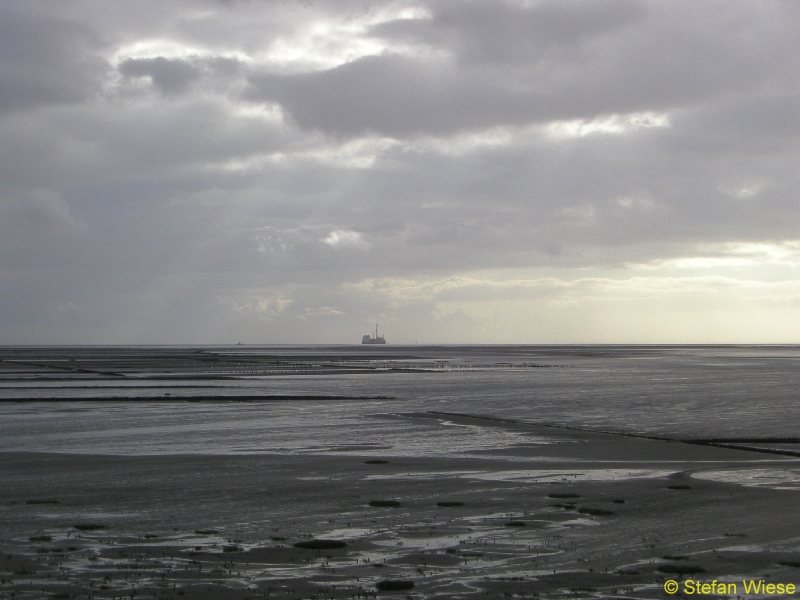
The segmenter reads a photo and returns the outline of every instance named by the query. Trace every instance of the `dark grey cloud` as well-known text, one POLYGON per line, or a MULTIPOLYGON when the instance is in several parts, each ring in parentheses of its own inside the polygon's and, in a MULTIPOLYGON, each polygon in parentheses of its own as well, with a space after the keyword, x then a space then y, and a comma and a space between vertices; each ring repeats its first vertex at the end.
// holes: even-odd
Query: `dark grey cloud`
POLYGON ((770 85, 783 85, 796 78, 796 54, 785 60, 775 60, 793 45, 795 33, 780 6, 772 8, 757 24, 747 20, 749 12, 738 5, 728 12, 714 2, 694 8, 691 19, 686 19, 685 4, 535 2, 530 8, 516 3, 447 3, 431 3, 432 19, 397 21, 376 27, 375 32, 407 43, 424 45, 433 53, 420 56, 393 55, 369 56, 327 71, 297 74, 253 73, 248 98, 279 101, 301 126, 347 135, 370 131, 391 135, 425 132, 447 132, 506 124, 510 125, 645 110, 662 110, 725 94, 745 93, 770 85))
POLYGON ((186 91, 190 85, 200 78, 200 74, 196 68, 185 60, 173 59, 166 59, 161 57, 150 59, 128 59, 122 62, 119 67, 119 72, 128 77, 150 77, 154 85, 165 94, 176 94, 186 91))
POLYGON ((398 20, 376 25, 370 30, 376 35, 410 43, 424 43, 432 47, 445 47, 453 49, 460 63, 488 63, 501 68, 522 63, 525 67, 548 56, 576 59, 585 56, 593 41, 613 35, 647 17, 647 5, 636 0, 585 2, 571 0, 558 2, 553 1, 525 4, 503 0, 492 3, 445 1, 428 2, 431 19, 398 20))
POLYGON ((108 66, 96 53, 103 45, 100 35, 90 26, 65 19, 37 16, 25 14, 25 4, 5 3, 0 8, 0 111, 27 110, 44 104, 73 103, 89 98, 98 92, 104 74, 108 66))

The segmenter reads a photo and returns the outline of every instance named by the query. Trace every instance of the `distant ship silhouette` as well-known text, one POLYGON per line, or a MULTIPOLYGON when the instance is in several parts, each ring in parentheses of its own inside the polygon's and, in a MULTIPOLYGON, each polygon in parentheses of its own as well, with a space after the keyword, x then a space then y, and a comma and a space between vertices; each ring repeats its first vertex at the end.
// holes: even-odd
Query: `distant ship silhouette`
POLYGON ((378 335, 378 326, 376 322, 375 332, 374 333, 374 337, 371 337, 369 334, 362 337, 362 344, 386 344, 386 341, 384 337, 378 335))

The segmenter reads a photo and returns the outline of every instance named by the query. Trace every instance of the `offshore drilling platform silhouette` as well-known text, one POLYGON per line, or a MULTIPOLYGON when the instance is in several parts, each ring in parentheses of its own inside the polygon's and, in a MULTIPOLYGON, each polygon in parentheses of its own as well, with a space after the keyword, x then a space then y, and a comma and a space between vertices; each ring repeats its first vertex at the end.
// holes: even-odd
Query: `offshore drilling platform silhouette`
POLYGON ((362 337, 362 344, 386 344, 386 341, 384 337, 378 335, 378 326, 376 322, 374 337, 371 337, 369 334, 362 337))

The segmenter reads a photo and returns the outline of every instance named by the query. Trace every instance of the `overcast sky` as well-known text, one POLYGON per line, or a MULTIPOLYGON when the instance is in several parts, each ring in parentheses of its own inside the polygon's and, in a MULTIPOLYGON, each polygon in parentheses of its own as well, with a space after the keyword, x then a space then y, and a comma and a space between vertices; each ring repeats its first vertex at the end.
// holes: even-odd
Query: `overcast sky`
POLYGON ((0 0, 0 343, 357 343, 377 322, 390 343, 800 342, 800 2, 787 1, 465 0, 380 1, 0 0))

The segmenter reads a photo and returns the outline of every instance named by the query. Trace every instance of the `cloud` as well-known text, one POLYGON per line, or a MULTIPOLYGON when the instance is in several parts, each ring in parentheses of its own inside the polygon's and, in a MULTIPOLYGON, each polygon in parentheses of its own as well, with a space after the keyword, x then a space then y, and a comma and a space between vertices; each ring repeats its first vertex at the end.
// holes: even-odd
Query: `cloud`
POLYGON ((108 67, 104 60, 95 53, 103 46, 100 37, 90 26, 64 18, 56 18, 27 14, 23 3, 4 3, 0 10, 0 113, 18 110, 28 110, 43 105, 76 103, 90 98, 99 91, 102 79, 108 67))
POLYGON ((370 246, 363 238, 362 234, 356 231, 342 230, 333 230, 325 238, 320 241, 334 248, 358 248, 365 249, 370 246))
POLYGON ((52 190, 42 189, 36 189, 19 198, 14 198, 0 205, 0 219, 6 236, 19 236, 27 238, 32 238, 52 236, 71 236, 79 234, 86 230, 86 224, 73 216, 68 205, 60 194, 52 190))
POLYGON ((648 320, 729 340, 723 326, 696 327, 720 311, 784 337, 772 323, 794 303, 800 209, 798 95, 800 8, 792 2, 717 4, 688 1, 497 1, 219 2, 208 0, 36 3, 13 0, 0 8, 0 307, 0 332, 9 342, 238 340, 249 335, 275 341, 346 341, 351 331, 369 331, 376 317, 411 339, 488 341, 518 340, 582 341, 666 339, 671 331, 648 320))
POLYGON ((128 59, 122 62, 119 67, 119 72, 128 77, 150 77, 154 85, 164 94, 177 94, 186 91, 191 84, 200 78, 200 74, 196 68, 186 61, 178 59, 167 59, 162 56, 150 59, 128 59))
POLYGON ((390 53, 360 58, 327 70, 295 74, 264 72, 251 74, 249 98, 280 102, 300 125, 342 134, 374 133, 400 135, 416 132, 449 132, 469 128, 600 117, 610 114, 653 111, 758 87, 791 75, 785 64, 775 64, 771 59, 793 41, 793 34, 782 21, 783 3, 767 11, 755 25, 747 23, 740 9, 721 13, 710 5, 693 9, 691 20, 686 20, 686 3, 643 4, 636 2, 599 3, 541 2, 527 4, 510 2, 484 3, 430 2, 430 17, 404 20, 378 26, 375 32, 399 43, 429 46, 428 55, 412 56, 390 53), (754 50, 751 37, 768 31, 770 37, 754 50))

